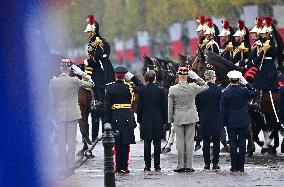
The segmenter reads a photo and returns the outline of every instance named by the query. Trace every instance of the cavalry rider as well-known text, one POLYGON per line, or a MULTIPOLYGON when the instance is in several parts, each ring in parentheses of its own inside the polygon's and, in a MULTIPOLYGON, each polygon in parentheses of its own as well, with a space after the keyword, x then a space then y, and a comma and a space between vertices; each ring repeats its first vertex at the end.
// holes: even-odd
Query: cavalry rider
POLYGON ((199 24, 196 31, 197 31, 197 36, 198 34, 199 40, 198 45, 199 49, 203 50, 205 46, 204 44, 203 46, 203 42, 205 38, 206 38, 204 34, 206 30, 207 26, 206 24, 206 20, 205 16, 199 16, 197 19, 197 21, 199 24))
POLYGON ((84 60, 85 68, 85 72, 91 74, 92 78, 96 85, 93 90, 93 96, 96 103, 95 106, 96 111, 92 113, 92 137, 93 141, 98 136, 99 124, 99 118, 102 116, 104 95, 105 91, 105 84, 115 81, 113 67, 109 59, 110 51, 110 46, 108 42, 103 38, 101 36, 99 32, 99 24, 95 20, 93 15, 89 15, 88 25, 84 31, 90 39, 88 46, 88 51, 89 59, 84 60))
POLYGON ((262 43, 262 47, 259 52, 257 57, 253 60, 253 63, 258 69, 254 79, 253 84, 257 89, 266 91, 277 90, 277 71, 276 67, 274 63, 275 57, 275 51, 276 53, 275 44, 272 38, 272 21, 270 22, 265 21, 266 24, 259 32, 261 36, 262 43))
POLYGON ((249 56, 247 60, 247 68, 250 68, 251 66, 255 66, 254 62, 253 60, 258 57, 262 47, 261 36, 260 37, 260 32, 262 28, 263 21, 262 18, 256 18, 255 26, 253 28, 250 32, 251 38, 252 38, 254 42, 251 48, 251 51, 249 56))
POLYGON ((207 26, 206 30, 204 34, 206 38, 203 43, 207 44, 205 46, 205 48, 208 50, 213 52, 217 54, 219 54, 219 47, 218 43, 214 40, 215 38, 215 30, 214 25, 211 18, 208 18, 207 21, 207 26))
POLYGON ((248 31, 244 24, 244 21, 240 20, 238 20, 238 29, 233 36, 235 37, 236 43, 235 50, 234 48, 232 62, 238 66, 243 66, 244 64, 244 60, 248 58, 250 50, 250 46, 249 39, 247 39, 249 36, 248 31))
POLYGON ((221 38, 222 45, 220 51, 220 56, 221 56, 226 59, 230 61, 231 61, 233 56, 234 40, 233 40, 234 38, 232 37, 234 33, 233 32, 232 28, 230 27, 229 22, 228 20, 225 20, 221 23, 223 23, 223 28, 218 36, 221 38))

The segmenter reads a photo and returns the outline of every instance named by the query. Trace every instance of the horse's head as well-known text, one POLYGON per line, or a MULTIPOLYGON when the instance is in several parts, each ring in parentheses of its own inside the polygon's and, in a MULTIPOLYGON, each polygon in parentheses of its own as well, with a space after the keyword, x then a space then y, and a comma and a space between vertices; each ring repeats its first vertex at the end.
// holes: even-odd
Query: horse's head
POLYGON ((153 58, 151 58, 145 54, 144 54, 143 58, 144 60, 144 64, 142 68, 142 75, 144 76, 148 70, 155 70, 155 68, 156 68, 154 63, 152 59, 153 58))
POLYGON ((191 68, 194 60, 192 56, 188 55, 178 54, 179 55, 180 65, 181 66, 189 66, 187 67, 191 68))

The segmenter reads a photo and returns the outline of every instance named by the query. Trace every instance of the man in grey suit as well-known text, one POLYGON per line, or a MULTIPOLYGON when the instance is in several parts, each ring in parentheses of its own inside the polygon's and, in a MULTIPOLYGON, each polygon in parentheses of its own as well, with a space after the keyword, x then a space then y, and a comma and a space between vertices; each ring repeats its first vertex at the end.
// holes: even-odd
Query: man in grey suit
POLYGON ((179 83, 175 85, 170 87, 168 97, 168 122, 174 124, 174 128, 176 133, 176 146, 178 154, 178 167, 173 171, 178 172, 194 172, 194 169, 192 167, 193 153, 193 149, 195 129, 195 123, 199 121, 198 115, 195 104, 195 98, 197 94, 208 89, 208 87, 204 80, 199 77, 195 72, 191 71, 186 67, 180 67, 178 71, 178 75, 179 83), (188 76, 192 79, 196 79, 196 83, 187 83, 188 76))
POLYGON ((80 68, 75 65, 72 65, 72 62, 68 59, 62 59, 61 62, 61 68, 60 66, 61 73, 58 77, 54 78, 50 81, 49 88, 49 107, 50 119, 55 120, 57 125, 57 131, 59 158, 59 165, 60 175, 68 176, 74 173, 73 166, 74 168, 76 141, 77 123, 81 116, 78 100, 78 92, 80 87, 93 87, 94 85, 90 77, 86 73, 82 72, 80 68), (79 78, 69 76, 72 67, 75 74, 81 75, 84 80, 80 80, 79 78), (65 148, 68 147, 68 149, 65 148))

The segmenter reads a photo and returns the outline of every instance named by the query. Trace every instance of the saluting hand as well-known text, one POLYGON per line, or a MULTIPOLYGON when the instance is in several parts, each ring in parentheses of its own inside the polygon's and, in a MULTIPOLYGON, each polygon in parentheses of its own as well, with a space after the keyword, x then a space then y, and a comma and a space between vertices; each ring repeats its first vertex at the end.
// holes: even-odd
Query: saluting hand
POLYGON ((249 82, 242 76, 240 78, 240 84, 245 85, 249 82))
POLYGON ((196 79, 200 78, 194 71, 190 70, 189 69, 188 75, 190 78, 196 80, 196 79))

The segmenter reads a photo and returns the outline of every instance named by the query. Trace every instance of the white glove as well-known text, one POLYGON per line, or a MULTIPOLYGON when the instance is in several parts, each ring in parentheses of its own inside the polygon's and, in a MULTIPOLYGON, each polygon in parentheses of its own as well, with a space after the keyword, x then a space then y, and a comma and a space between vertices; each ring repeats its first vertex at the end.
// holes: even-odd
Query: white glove
POLYGON ((188 75, 190 78, 196 80, 196 79, 200 78, 194 71, 190 70, 189 69, 188 75))
POLYGON ((71 66, 75 74, 80 75, 84 74, 83 73, 83 72, 79 67, 74 64, 71 66))
POLYGON ((83 63, 84 63, 84 65, 88 66, 88 59, 85 59, 83 63))
POLYGON ((128 72, 125 74, 125 77, 127 80, 131 80, 134 75, 132 73, 128 72))
POLYGON ((248 83, 246 79, 242 76, 240 78, 240 84, 246 85, 248 83))

